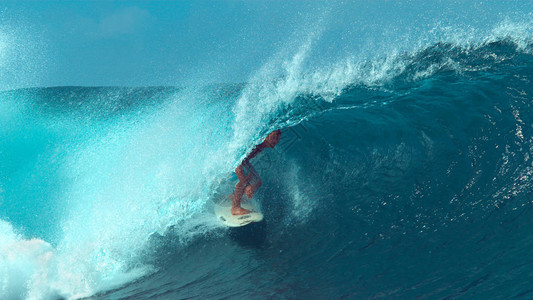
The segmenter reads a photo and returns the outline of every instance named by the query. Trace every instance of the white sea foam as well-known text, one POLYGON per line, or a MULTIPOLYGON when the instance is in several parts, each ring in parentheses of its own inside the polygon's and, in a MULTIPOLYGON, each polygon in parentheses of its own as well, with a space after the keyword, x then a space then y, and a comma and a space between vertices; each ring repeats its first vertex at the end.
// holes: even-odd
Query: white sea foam
POLYGON ((57 265, 55 250, 45 241, 38 239, 25 239, 20 235, 15 233, 11 225, 7 221, 0 220, 0 297, 3 299, 40 299, 55 296, 54 288, 50 284, 50 280, 54 273, 54 269, 57 265))

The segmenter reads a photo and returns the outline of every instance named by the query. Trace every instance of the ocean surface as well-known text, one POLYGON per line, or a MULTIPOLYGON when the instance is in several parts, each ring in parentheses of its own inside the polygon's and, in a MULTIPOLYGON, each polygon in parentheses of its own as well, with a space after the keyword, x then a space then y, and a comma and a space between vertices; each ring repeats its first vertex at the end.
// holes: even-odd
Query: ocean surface
POLYGON ((533 299, 533 49, 531 25, 503 22, 485 34, 456 37, 435 37, 405 51, 379 53, 362 58, 348 55, 313 68, 302 68, 314 46, 312 41, 266 63, 248 81, 168 87, 57 87, 14 89, 0 92, 0 299, 489 299, 533 299), (264 221, 239 228, 225 228, 215 219, 212 202, 232 191, 232 171, 249 152, 274 129, 282 129, 281 142, 252 160, 264 184, 255 194, 265 216, 264 221))

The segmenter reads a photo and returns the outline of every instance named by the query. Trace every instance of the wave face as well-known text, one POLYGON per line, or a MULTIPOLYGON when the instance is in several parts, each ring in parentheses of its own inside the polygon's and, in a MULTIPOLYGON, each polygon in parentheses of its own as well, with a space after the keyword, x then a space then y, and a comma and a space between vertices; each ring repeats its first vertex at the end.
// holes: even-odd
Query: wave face
POLYGON ((504 23, 487 36, 463 40, 441 39, 412 50, 362 59, 350 57, 310 70, 305 67, 314 46, 312 37, 288 57, 274 57, 245 84, 226 84, 181 88, 45 88, 5 91, 0 94, 0 220, 0 296, 7 299, 76 298, 91 296, 107 299, 135 297, 144 299, 249 297, 322 298, 527 298, 532 296, 533 264, 531 253, 533 150, 533 62, 530 28, 504 23), (281 144, 252 160, 264 183, 256 195, 266 216, 264 222, 235 229, 220 227, 212 212, 212 201, 231 190, 231 171, 271 130, 282 128, 281 144))

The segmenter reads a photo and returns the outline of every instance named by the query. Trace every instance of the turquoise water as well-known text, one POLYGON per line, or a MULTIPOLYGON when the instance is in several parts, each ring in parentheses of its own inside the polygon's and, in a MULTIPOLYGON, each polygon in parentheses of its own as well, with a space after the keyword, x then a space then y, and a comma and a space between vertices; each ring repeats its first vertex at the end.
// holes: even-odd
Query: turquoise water
POLYGON ((530 23, 503 22, 486 32, 465 36, 436 36, 413 49, 360 59, 350 56, 308 69, 314 47, 313 37, 294 49, 271 59, 246 82, 174 87, 63 87, 17 89, 0 92, 0 296, 6 299, 74 299, 86 297, 107 299, 244 298, 284 298, 503 299, 532 297, 533 264, 531 253, 533 151, 532 98, 533 62, 530 23), (218 224, 212 211, 212 200, 231 189, 232 170, 270 131, 280 128, 283 134, 279 145, 252 160, 264 183, 256 195, 266 218, 263 222, 232 230, 218 224))

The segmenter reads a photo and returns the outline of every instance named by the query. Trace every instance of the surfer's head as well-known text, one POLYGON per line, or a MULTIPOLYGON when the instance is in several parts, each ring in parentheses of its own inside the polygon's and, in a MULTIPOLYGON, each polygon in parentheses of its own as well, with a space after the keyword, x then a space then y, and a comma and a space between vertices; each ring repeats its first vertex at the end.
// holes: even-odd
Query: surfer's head
POLYGON ((279 130, 275 130, 268 135, 265 140, 265 143, 267 147, 274 148, 278 143, 280 139, 281 135, 281 131, 279 130))

